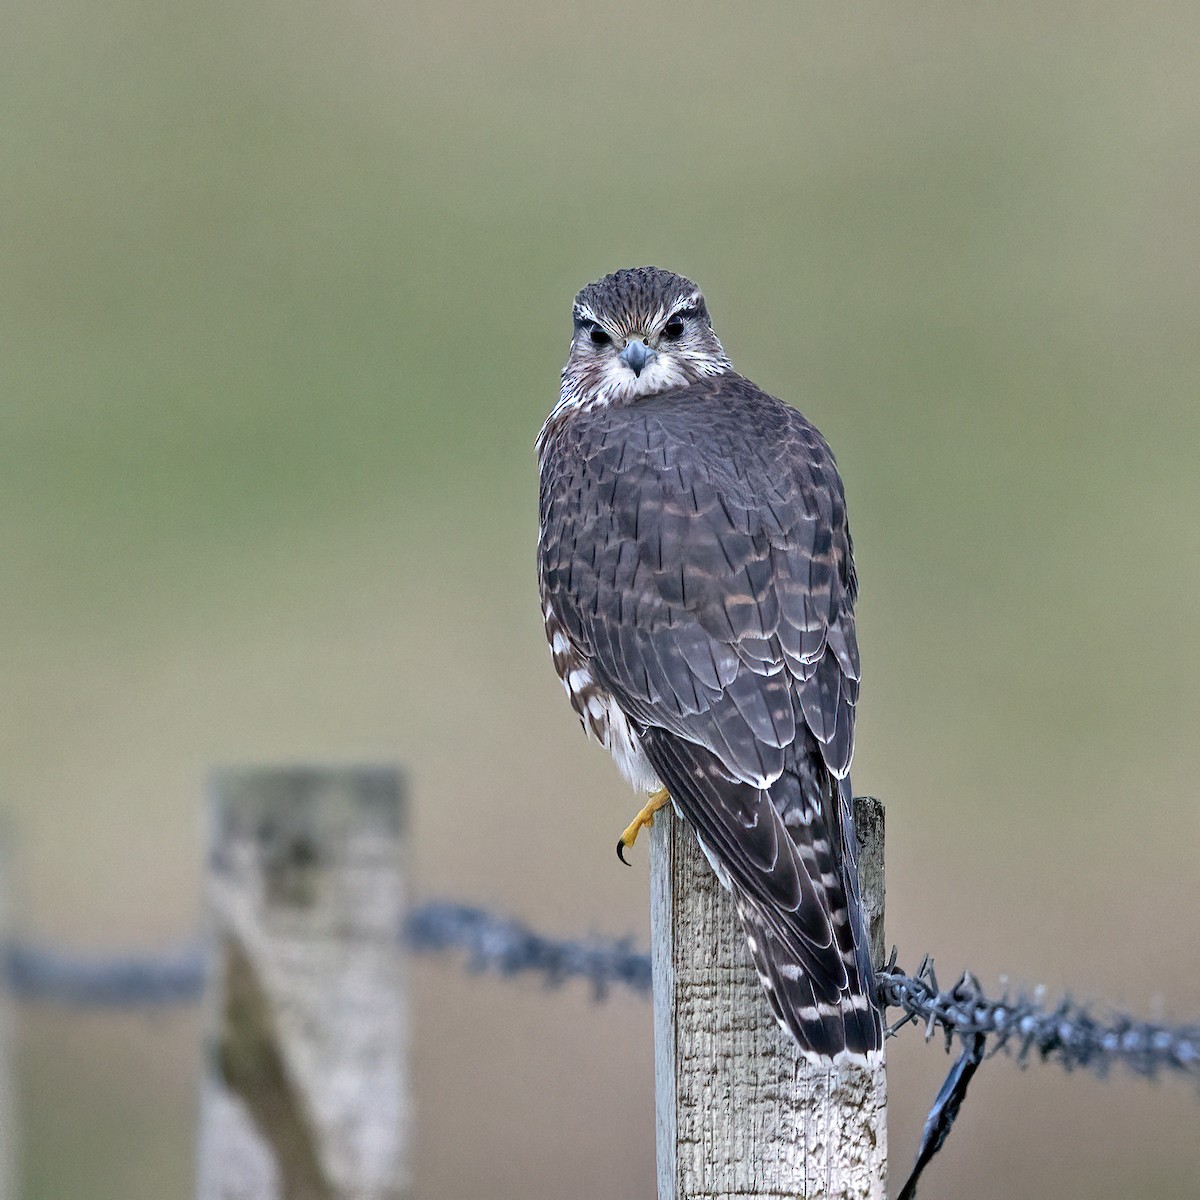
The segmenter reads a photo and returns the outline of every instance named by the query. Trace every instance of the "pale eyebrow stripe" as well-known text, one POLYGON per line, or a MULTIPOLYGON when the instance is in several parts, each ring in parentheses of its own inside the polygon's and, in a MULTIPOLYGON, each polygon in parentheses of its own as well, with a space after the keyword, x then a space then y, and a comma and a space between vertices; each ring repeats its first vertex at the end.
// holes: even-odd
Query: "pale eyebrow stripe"
POLYGON ((589 321, 598 325, 603 324, 596 316, 593 310, 586 305, 578 304, 574 308, 573 314, 576 321, 589 321))
POLYGON ((682 311, 698 307, 702 300, 702 292, 696 291, 686 297, 682 298, 675 303, 669 311, 668 318, 682 311))

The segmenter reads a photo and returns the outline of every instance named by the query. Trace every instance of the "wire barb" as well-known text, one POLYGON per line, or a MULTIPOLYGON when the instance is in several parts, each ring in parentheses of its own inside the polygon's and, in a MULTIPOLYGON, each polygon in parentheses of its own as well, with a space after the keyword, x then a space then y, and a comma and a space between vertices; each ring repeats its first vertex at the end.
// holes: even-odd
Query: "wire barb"
MULTIPOLYGON (((1115 1062, 1144 1077, 1176 1072, 1200 1081, 1200 1023, 1175 1026, 1144 1022, 1119 1013, 1102 1020, 1091 1009, 1067 998, 1048 1008, 1042 988, 1014 996, 1006 982, 999 999, 988 998, 977 979, 968 971, 949 989, 940 989, 932 959, 925 957, 914 976, 901 970, 895 950, 877 976, 881 1003, 902 1013, 888 1031, 891 1036, 910 1023, 920 1022, 927 1040, 940 1030, 949 1044, 982 1034, 989 1040, 989 1056, 1004 1051, 1023 1064, 1036 1057, 1068 1069, 1087 1068, 1102 1074, 1115 1062)), ((582 978, 601 999, 617 986, 645 995, 651 991, 650 955, 637 951, 630 939, 556 937, 536 932, 522 922, 478 907, 438 900, 413 909, 400 935, 411 950, 422 953, 465 952, 468 969, 510 977, 531 972, 551 986, 582 978)), ((156 954, 84 955, 36 944, 13 941, 3 948, 0 975, 19 998, 85 1007, 150 1007, 193 1002, 201 995, 206 979, 205 948, 198 940, 156 954)))
POLYGON ((1154 1078, 1161 1073, 1183 1073, 1200 1081, 1200 1023, 1170 1026, 1137 1020, 1121 1013, 1102 1020, 1090 1008, 1065 997, 1055 1007, 1046 1009, 1041 988, 1029 996, 1012 998, 1006 986, 1000 999, 989 999, 972 973, 966 971, 950 989, 939 989, 932 961, 926 957, 913 977, 896 967, 895 955, 877 975, 880 999, 888 1006, 901 1009, 906 1016, 892 1028, 897 1030, 910 1019, 924 1022, 927 1041, 938 1028, 946 1034, 948 1048, 955 1037, 965 1042, 980 1034, 991 1040, 991 1054, 1006 1051, 1024 1065, 1033 1057, 1058 1064, 1068 1070, 1087 1068, 1103 1075, 1114 1061, 1141 1076, 1154 1078))
POLYGON ((651 990, 650 956, 635 950, 630 939, 608 939, 596 937, 585 939, 555 938, 537 933, 520 922, 475 907, 449 902, 432 902, 411 912, 404 933, 409 948, 422 954, 465 949, 469 968, 476 972, 490 971, 507 977, 526 972, 540 974, 549 985, 558 985, 571 978, 582 978, 591 984, 595 997, 604 998, 612 985, 624 986, 645 994, 651 990))

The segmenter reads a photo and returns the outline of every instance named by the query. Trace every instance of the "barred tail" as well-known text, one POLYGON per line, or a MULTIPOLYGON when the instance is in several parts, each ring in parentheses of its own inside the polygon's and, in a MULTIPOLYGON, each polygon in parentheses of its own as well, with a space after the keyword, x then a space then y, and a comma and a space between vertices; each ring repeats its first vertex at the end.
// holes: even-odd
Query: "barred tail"
MULTIPOLYGON (((776 932, 775 923, 757 903, 735 886, 731 889, 746 936, 747 945, 774 1016, 782 1028, 795 1039, 805 1056, 817 1060, 871 1062, 883 1045, 880 1018, 853 966, 847 970, 847 984, 832 995, 815 981, 814 974, 830 974, 819 965, 814 972, 811 952, 799 956, 776 932)), ((835 950, 841 966, 848 966, 847 950, 835 950)))
POLYGON ((643 737, 644 748, 676 806, 694 828, 701 847, 722 884, 732 893, 746 936, 748 947, 775 1016, 806 1056, 819 1061, 872 1061, 882 1049, 883 1032, 858 889, 855 839, 848 784, 833 777, 814 753, 797 753, 779 777, 764 788, 733 778, 712 752, 652 727, 643 737))

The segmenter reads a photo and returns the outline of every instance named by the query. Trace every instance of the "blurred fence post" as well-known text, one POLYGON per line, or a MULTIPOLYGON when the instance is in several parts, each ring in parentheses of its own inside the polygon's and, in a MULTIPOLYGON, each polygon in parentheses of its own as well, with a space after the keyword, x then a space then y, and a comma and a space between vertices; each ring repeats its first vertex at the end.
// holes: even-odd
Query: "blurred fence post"
MULTIPOLYGON (((0 978, 0 1200, 17 1200, 16 1162, 17 1154, 17 1118, 15 1104, 16 1081, 14 1075, 13 1045, 15 1034, 15 1015, 10 972, 5 970, 0 978)), ((7 826, 0 823, 0 952, 3 963, 7 966, 13 944, 13 882, 11 876, 11 842, 7 826)))
MULTIPOLYGON (((747 952, 734 905, 702 856, 691 829, 667 807, 656 816, 651 843, 651 929, 654 981, 658 1200, 739 1200, 828 1197, 849 1200, 884 1200, 886 1181, 886 1079, 884 1067, 827 1069, 806 1062, 774 1021, 747 952)), ((883 940, 883 805, 875 799, 855 800, 860 846, 860 872, 875 961, 881 961, 883 940)))
POLYGON ((208 909, 212 956, 205 1077, 201 1097, 198 1194, 201 1200, 396 1200, 408 1195, 411 1114, 408 1090, 407 1025, 399 933, 404 919, 404 809, 399 771, 392 768, 352 767, 220 770, 212 780, 208 909))

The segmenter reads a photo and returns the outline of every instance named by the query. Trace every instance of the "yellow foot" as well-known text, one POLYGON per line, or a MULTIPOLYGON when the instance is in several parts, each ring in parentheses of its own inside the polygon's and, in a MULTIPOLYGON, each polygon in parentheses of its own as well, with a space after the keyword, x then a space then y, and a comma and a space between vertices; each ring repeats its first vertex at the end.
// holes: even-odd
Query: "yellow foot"
POLYGON ((621 861, 628 864, 623 851, 633 846, 641 830, 652 826, 655 814, 671 799, 665 787, 651 794, 647 802, 627 828, 623 832, 617 844, 617 854, 621 861))

